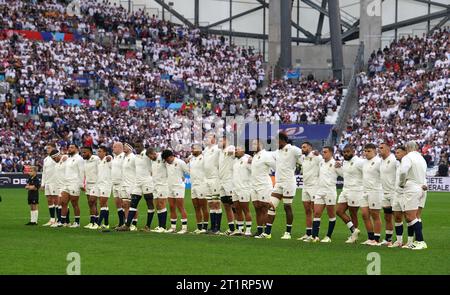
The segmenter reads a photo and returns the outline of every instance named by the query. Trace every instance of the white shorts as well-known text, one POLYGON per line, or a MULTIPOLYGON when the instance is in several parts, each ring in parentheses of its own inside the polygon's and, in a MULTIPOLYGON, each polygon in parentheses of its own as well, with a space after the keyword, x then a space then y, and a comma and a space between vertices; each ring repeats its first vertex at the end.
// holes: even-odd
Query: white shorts
POLYGON ((119 184, 113 184, 112 187, 112 193, 114 198, 120 198, 121 185, 119 184))
POLYGON ((382 207, 385 208, 392 207, 393 205, 394 200, 396 193, 383 193, 382 202, 382 207))
POLYGON ((80 188, 78 184, 65 184, 62 189, 61 191, 64 192, 68 193, 71 196, 80 196, 80 188))
POLYGON ((395 193, 395 194, 392 201, 392 210, 396 212, 402 212, 401 199, 402 201, 403 194, 397 193, 395 193))
POLYGON ((339 196, 338 201, 338 203, 347 203, 348 206, 353 207, 360 207, 361 201, 361 200, 363 193, 362 191, 356 191, 343 189, 339 196))
POLYGON ((149 183, 142 183, 140 184, 136 184, 133 189, 132 194, 138 195, 140 196, 149 194, 153 194, 154 190, 154 187, 149 183))
POLYGON ((129 186, 122 186, 119 194, 121 199, 124 200, 131 200, 131 193, 133 188, 129 186))
POLYGON ((171 198, 184 198, 185 194, 185 189, 183 185, 183 187, 175 186, 169 186, 169 192, 168 197, 171 198))
POLYGON ((231 181, 226 181, 228 182, 220 183, 219 186, 219 193, 220 197, 228 196, 232 196, 233 192, 233 186, 231 181))
POLYGON ((295 180, 291 182, 277 182, 274 187, 272 191, 273 193, 280 194, 285 197, 294 197, 296 193, 297 186, 295 180))
POLYGON ((251 196, 251 201, 270 202, 270 200, 271 194, 273 189, 272 186, 266 186, 268 187, 255 188, 251 191, 250 198, 251 196))
POLYGON ((98 188, 94 182, 94 184, 90 183, 86 183, 85 189, 85 193, 88 195, 93 196, 99 196, 99 193, 98 188))
POLYGON ((111 194, 111 185, 97 185, 98 197, 105 197, 109 198, 111 194))
POLYGON ((48 196, 58 196, 59 194, 59 190, 57 185, 55 184, 46 184, 45 187, 45 195, 48 196))
POLYGON ((251 197, 250 194, 250 190, 235 190, 233 193, 232 198, 233 202, 239 201, 240 202, 250 202, 251 197))
POLYGON ((419 208, 420 202, 420 201, 423 196, 424 191, 420 188, 414 189, 410 188, 407 190, 405 190, 403 194, 400 202, 402 209, 403 212, 408 211, 416 210, 419 208))
POLYGON ((313 200, 314 204, 322 205, 326 205, 328 206, 332 205, 336 205, 337 194, 335 189, 334 191, 320 191, 315 194, 313 200))
MULTIPOLYGON (((218 178, 215 178, 211 179, 206 179, 207 193, 208 196, 217 196, 217 199, 219 199, 220 191, 220 183, 218 178)), ((215 197, 214 199, 216 199, 215 197)))
POLYGON ((206 184, 204 183, 202 184, 196 185, 192 184, 191 189, 191 199, 205 199, 207 195, 208 190, 206 184))
POLYGON ((382 192, 380 191, 372 191, 370 192, 363 192, 363 194, 361 200, 360 207, 369 207, 369 209, 380 210, 382 207, 382 192))
POLYGON ((315 188, 308 188, 304 187, 302 190, 302 201, 304 202, 308 202, 313 201, 314 197, 315 193, 316 195, 317 189, 315 188))
POLYGON ((167 185, 155 185, 154 192, 154 199, 158 199, 158 198, 162 199, 166 199, 169 195, 169 189, 167 185))
POLYGON ((419 208, 425 208, 425 205, 427 197, 427 191, 423 191, 423 193, 419 200, 419 208))

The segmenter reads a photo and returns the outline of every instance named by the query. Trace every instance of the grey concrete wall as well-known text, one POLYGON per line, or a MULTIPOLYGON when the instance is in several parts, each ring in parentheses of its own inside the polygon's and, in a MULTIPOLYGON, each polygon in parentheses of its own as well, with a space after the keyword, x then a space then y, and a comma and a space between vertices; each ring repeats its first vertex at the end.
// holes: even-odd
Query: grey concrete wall
MULTIPOLYGON (((292 66, 295 68, 300 67, 302 75, 306 76, 311 73, 318 79, 328 79, 332 78, 331 45, 301 45, 292 47, 292 66)), ((359 45, 343 45, 344 76, 345 85, 349 81, 352 67, 353 66, 359 45)))
POLYGON ((369 57, 372 52, 377 50, 381 48, 382 26, 382 17, 381 0, 360 0, 360 36, 359 40, 364 43, 364 60, 366 64, 369 57))
POLYGON ((268 20, 269 26, 268 47, 269 51, 268 58, 268 63, 270 68, 274 68, 278 61, 280 57, 281 49, 281 9, 280 0, 270 0, 269 18, 268 20))

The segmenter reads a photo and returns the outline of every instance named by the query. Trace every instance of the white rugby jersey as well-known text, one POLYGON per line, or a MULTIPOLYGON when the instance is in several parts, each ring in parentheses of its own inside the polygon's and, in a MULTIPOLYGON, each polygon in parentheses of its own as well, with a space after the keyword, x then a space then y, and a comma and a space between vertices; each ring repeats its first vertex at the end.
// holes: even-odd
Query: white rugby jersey
POLYGON ((79 185, 79 187, 83 187, 84 181, 84 159, 78 154, 74 154, 76 155, 70 156, 66 159, 65 167, 64 180, 66 183, 79 185))
POLYGON ((202 154, 201 154, 196 157, 194 156, 191 157, 188 165, 190 170, 190 176, 191 184, 194 185, 201 185, 205 183, 204 162, 204 158, 202 154))
POLYGON ((269 152, 265 150, 261 150, 253 156, 251 166, 251 185, 258 187, 264 187, 269 185, 272 186, 272 180, 270 176, 271 169, 275 170, 276 166, 275 156, 273 152, 269 152))
POLYGON ((97 186, 103 186, 108 187, 112 186, 112 176, 111 178, 112 172, 112 160, 108 162, 106 158, 108 157, 104 157, 103 159, 99 160, 98 165, 98 167, 97 186))
POLYGON ((319 165, 319 169, 318 188, 321 190, 330 191, 334 191, 336 190, 336 186, 338 174, 335 167, 335 163, 336 163, 334 159, 330 159, 329 161, 324 161, 326 160, 322 159, 319 165))
POLYGON ((161 153, 157 153, 157 159, 153 161, 151 167, 153 180, 155 185, 167 185, 168 183, 167 177, 168 177, 166 165, 166 163, 162 160, 161 153))
POLYGON ((55 175, 56 183, 59 188, 63 187, 66 183, 65 182, 65 171, 66 161, 63 161, 63 157, 67 157, 67 155, 63 155, 58 163, 55 162, 55 175))
POLYGON ((396 159, 394 154, 390 154, 386 159, 382 159, 381 161, 380 168, 380 172, 382 188, 384 193, 386 193, 390 194, 395 193, 396 189, 396 173, 398 165, 399 167, 399 163, 396 159))
POLYGON ((146 150, 144 149, 141 153, 135 156, 136 178, 136 184, 151 184, 152 182, 151 171, 152 167, 151 169, 152 164, 150 159, 146 154, 146 150))
POLYGON ((369 160, 367 158, 364 162, 363 167, 363 189, 365 192, 376 191, 381 191, 382 189, 381 182, 380 169, 381 159, 377 156, 376 156, 369 160))
POLYGON ((246 154, 241 157, 242 158, 237 158, 234 160, 233 167, 233 186, 235 190, 247 190, 251 188, 250 179, 251 181, 251 166, 248 162, 250 156, 246 154))
POLYGON ((43 168, 41 184, 42 187, 45 187, 46 184, 56 184, 57 182, 57 178, 56 171, 55 171, 57 163, 49 156, 48 156, 44 159, 43 164, 43 168))
POLYGON ((116 155, 114 154, 113 160, 110 162, 112 163, 111 174, 112 183, 115 184, 121 184, 122 182, 122 168, 123 160, 125 156, 125 155, 123 152, 118 155, 116 155))
POLYGON ((295 173, 296 165, 298 161, 302 154, 301 148, 288 144, 281 149, 279 149, 275 152, 276 164, 276 168, 275 177, 277 182, 295 181, 295 173))
POLYGON ((97 182, 98 174, 98 163, 100 162, 100 158, 96 155, 92 155, 89 160, 85 160, 84 167, 85 178, 85 182, 90 184, 94 184, 97 182))
POLYGON ((302 157, 300 162, 302 166, 302 168, 303 184, 305 188, 309 188, 316 187, 318 182, 319 177, 320 165, 323 159, 321 155, 317 155, 317 156, 312 152, 309 153, 309 154, 303 157, 302 157))
POLYGON ((338 174, 344 178, 344 182, 343 189, 353 191, 363 191, 363 170, 364 160, 357 156, 353 156, 349 161, 344 161, 341 168, 337 169, 338 174))
POLYGON ((122 185, 127 187, 131 187, 135 185, 136 177, 135 155, 134 153, 129 153, 128 155, 124 155, 124 158, 122 164, 122 174, 123 180, 122 185))
POLYGON ((416 151, 412 151, 414 152, 410 152, 405 156, 402 159, 400 167, 400 185, 405 187, 405 189, 409 187, 416 187, 428 184, 426 183, 426 175, 427 165, 425 160, 421 154, 416 151))
POLYGON ((211 179, 218 178, 219 176, 219 160, 220 150, 217 145, 213 145, 210 147, 206 146, 203 152, 204 160, 205 176, 207 179, 211 179))
POLYGON ((167 171, 167 178, 169 186, 174 187, 183 187, 183 189, 185 185, 184 180, 184 173, 189 174, 189 169, 187 165, 184 161, 180 159, 175 157, 174 162, 171 164, 166 163, 167 171))
POLYGON ((233 165, 235 157, 234 154, 235 150, 234 146, 231 145, 220 151, 219 158, 218 166, 219 168, 219 177, 221 181, 232 181, 233 173, 233 165), (230 156, 229 153, 233 153, 230 156))

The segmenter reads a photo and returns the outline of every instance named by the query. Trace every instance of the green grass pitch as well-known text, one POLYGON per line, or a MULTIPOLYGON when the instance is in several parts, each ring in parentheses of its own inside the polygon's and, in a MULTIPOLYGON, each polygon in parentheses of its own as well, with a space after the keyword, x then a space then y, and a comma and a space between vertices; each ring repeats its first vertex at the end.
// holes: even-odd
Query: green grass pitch
MULTIPOLYGON (((349 233, 345 225, 338 219, 331 244, 309 244, 295 240, 304 233, 305 223, 299 195, 294 199, 294 223, 292 240, 281 240, 285 221, 282 206, 278 207, 278 213, 271 240, 262 240, 240 237, 180 235, 136 232, 113 232, 105 233, 84 229, 34 227, 24 226, 29 219, 29 210, 24 189, 0 189, 0 194, 3 200, 0 204, 1 225, 0 230, 1 249, 0 254, 0 274, 65 274, 68 263, 66 259, 68 252, 79 252, 81 259, 81 274, 282 274, 365 274, 368 265, 367 254, 371 252, 379 252, 381 259, 381 274, 450 274, 450 193, 429 193, 426 207, 423 214, 424 234, 429 249, 422 251, 416 251, 358 245, 348 245, 344 242, 349 233)), ((40 225, 48 221, 48 213, 45 197, 41 195, 39 217, 40 225)), ((195 229, 195 220, 190 197, 186 197, 186 205, 189 216, 189 230, 195 229)), ((83 195, 80 199, 82 218, 82 226, 88 223, 87 200, 83 195)), ((117 216, 112 199, 110 202, 110 225, 117 225, 117 216)), ((325 234, 327 226, 327 216, 322 217, 321 236, 325 234)), ((139 228, 145 223, 146 215, 142 214, 139 220, 139 228)), ((141 202, 139 209, 146 213, 145 203, 141 202)), ((225 217, 222 218, 222 230, 226 227, 225 217)), ((367 236, 363 228, 360 241, 367 236)), ((157 220, 155 215, 152 227, 156 224, 157 220)), ((364 227, 361 221, 360 228, 364 227)))

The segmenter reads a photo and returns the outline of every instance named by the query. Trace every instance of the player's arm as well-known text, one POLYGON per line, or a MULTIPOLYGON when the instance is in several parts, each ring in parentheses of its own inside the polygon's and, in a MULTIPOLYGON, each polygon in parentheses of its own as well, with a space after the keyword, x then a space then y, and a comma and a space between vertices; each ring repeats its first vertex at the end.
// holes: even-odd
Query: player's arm
POLYGON ((409 158, 405 157, 402 160, 400 167, 399 187, 403 188, 406 182, 406 176, 408 172, 412 165, 411 161, 409 158))
POLYGON ((179 164, 184 174, 186 174, 190 175, 190 170, 188 166, 184 161, 180 159, 179 162, 179 164))
POLYGON ((82 189, 84 187, 85 173, 85 166, 84 161, 85 160, 81 159, 77 162, 77 167, 79 174, 79 184, 82 189))
POLYGON ((45 159, 43 165, 42 180, 42 188, 45 187, 45 183, 47 182, 47 173, 48 175, 47 169, 45 163, 45 159))
POLYGON ((343 177, 343 173, 342 162, 338 161, 336 161, 335 164, 334 168, 336 173, 338 174, 336 175, 343 177))

